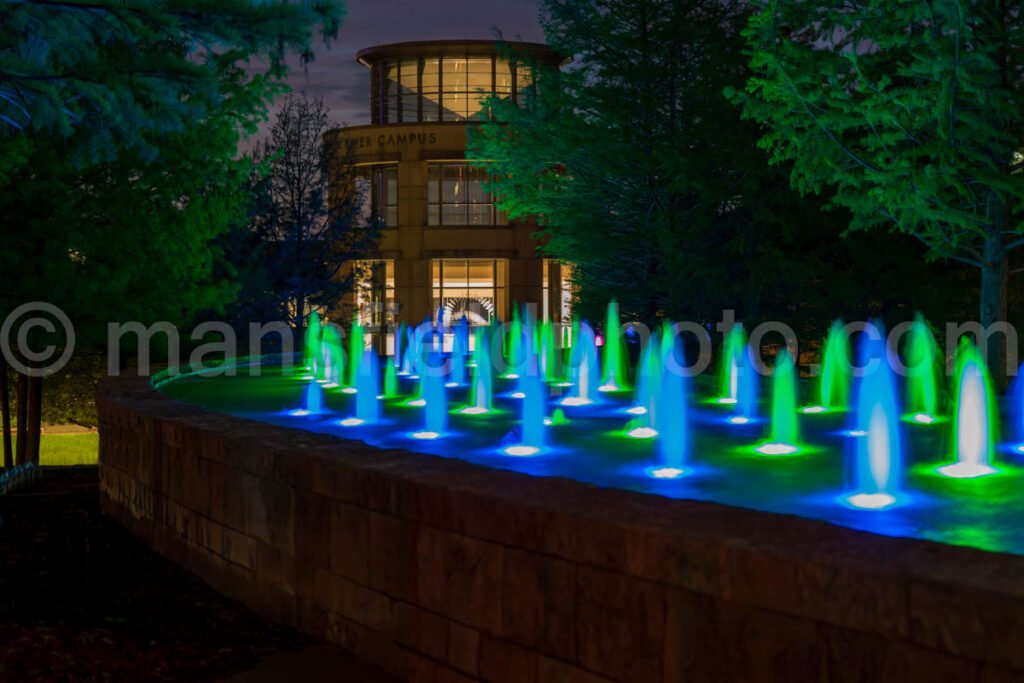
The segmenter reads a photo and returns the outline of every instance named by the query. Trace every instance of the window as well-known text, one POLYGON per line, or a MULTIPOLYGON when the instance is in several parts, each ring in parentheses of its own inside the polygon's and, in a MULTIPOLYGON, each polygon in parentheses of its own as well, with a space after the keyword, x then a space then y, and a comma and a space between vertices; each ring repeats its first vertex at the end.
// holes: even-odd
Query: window
POLYGON ((357 282, 355 288, 356 306, 358 321, 366 330, 366 343, 391 354, 392 337, 387 332, 393 325, 396 310, 394 264, 394 260, 369 260, 357 262, 356 267, 357 282))
POLYGON ((366 194, 363 212, 364 219, 369 223, 374 223, 381 227, 398 227, 398 174, 396 165, 378 165, 370 167, 367 173, 363 178, 363 188, 366 194))
POLYGON ((430 164, 428 168, 428 225, 490 226, 507 224, 507 216, 495 206, 493 196, 484 189, 487 176, 483 171, 465 164, 454 163, 430 164))
POLYGON ((371 77, 374 123, 461 121, 472 117, 481 110, 481 101, 491 94, 514 97, 530 85, 532 80, 526 67, 515 67, 506 60, 492 56, 470 56, 444 56, 382 61, 373 67, 371 77))
POLYGON ((503 259, 435 259, 432 264, 433 310, 442 312, 443 324, 448 327, 465 316, 472 326, 486 325, 492 318, 505 319, 505 293, 507 278, 507 261, 503 259))

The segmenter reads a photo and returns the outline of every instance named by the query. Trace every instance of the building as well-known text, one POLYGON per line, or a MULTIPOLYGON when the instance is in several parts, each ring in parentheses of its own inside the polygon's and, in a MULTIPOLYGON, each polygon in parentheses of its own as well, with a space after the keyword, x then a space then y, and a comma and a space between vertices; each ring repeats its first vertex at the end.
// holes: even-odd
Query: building
MULTIPOLYGON (((402 322, 413 325, 442 312, 447 322, 466 316, 473 325, 485 324, 492 318, 508 321, 513 304, 535 304, 538 316, 561 320, 568 304, 563 265, 538 257, 533 222, 510 222, 484 188, 485 176, 466 162, 467 129, 481 108, 481 98, 492 93, 517 99, 532 83, 529 71, 502 57, 493 41, 460 41, 406 42, 374 47, 358 52, 357 59, 370 70, 371 124, 328 131, 324 142, 340 151, 348 145, 368 195, 368 210, 382 228, 382 236, 364 271, 368 275, 355 296, 365 322, 381 326, 402 322)), ((507 43, 515 55, 528 53, 536 60, 558 65, 567 61, 543 44, 507 43)))

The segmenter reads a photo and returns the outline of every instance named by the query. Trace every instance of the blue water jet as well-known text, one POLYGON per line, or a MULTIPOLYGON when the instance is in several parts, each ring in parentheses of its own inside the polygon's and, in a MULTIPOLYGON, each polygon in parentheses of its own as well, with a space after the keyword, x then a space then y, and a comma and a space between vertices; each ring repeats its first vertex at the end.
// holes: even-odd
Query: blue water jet
POLYGON ((865 509, 883 509, 893 506, 899 500, 903 466, 902 443, 897 388, 891 363, 887 358, 885 339, 872 339, 865 337, 861 343, 861 368, 865 368, 860 377, 856 393, 856 408, 854 429, 863 436, 856 439, 852 447, 855 453, 853 472, 854 478, 854 490, 845 500, 850 506, 865 509), (868 363, 872 358, 884 360, 879 363, 868 363))

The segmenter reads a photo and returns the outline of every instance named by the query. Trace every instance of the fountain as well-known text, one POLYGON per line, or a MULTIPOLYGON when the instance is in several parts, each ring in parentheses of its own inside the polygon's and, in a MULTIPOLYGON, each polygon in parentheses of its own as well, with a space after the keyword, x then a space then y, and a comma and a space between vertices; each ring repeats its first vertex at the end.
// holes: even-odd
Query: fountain
POLYGON ((490 352, 490 344, 483 328, 479 328, 473 355, 473 375, 471 393, 472 404, 463 408, 460 412, 464 414, 481 414, 488 413, 491 409, 493 377, 490 352))
POLYGON ((758 374, 752 362, 751 356, 753 351, 749 346, 745 346, 738 355, 736 367, 736 386, 737 390, 734 414, 726 420, 731 424, 738 425, 749 424, 758 418, 758 374))
POLYGON ((720 375, 721 388, 718 403, 729 405, 737 403, 739 390, 739 370, 743 361, 743 357, 746 346, 746 335, 742 323, 736 323, 728 330, 723 346, 721 358, 720 375))
POLYGON ((350 360, 346 384, 345 393, 355 393, 358 382, 358 376, 360 369, 360 364, 356 360, 362 358, 365 347, 364 334, 363 326, 358 321, 358 316, 355 315, 352 322, 348 356, 350 360))
POLYGON ((665 365, 660 376, 657 402, 660 407, 657 422, 659 440, 658 445, 660 461, 658 466, 648 469, 647 473, 654 478, 663 479, 675 479, 688 473, 685 467, 689 449, 689 435, 687 397, 687 381, 683 374, 665 365))
POLYGON ((770 430, 768 440, 755 449, 762 454, 774 456, 795 454, 799 451, 799 427, 797 417, 796 385, 795 368, 788 350, 784 347, 778 351, 772 378, 772 404, 770 430))
POLYGON ((800 412, 807 413, 821 413, 833 411, 845 411, 849 409, 849 394, 851 370, 849 348, 849 339, 841 320, 836 320, 832 324, 822 347, 822 358, 819 382, 819 404, 805 407, 800 412))
POLYGON ((401 362, 399 375, 404 376, 413 376, 416 370, 416 361, 418 353, 418 331, 412 328, 405 329, 405 338, 404 349, 401 362))
MULTIPOLYGON (((450 358, 450 369, 449 380, 446 386, 453 387, 460 387, 466 385, 466 374, 465 359, 468 352, 468 330, 464 333, 460 331, 461 324, 455 331, 450 358)), ((465 317, 461 320, 465 323, 465 317)))
MULTIPOLYGON (((854 492, 845 498, 845 502, 853 507, 865 509, 887 509, 898 502, 902 467, 902 446, 896 385, 891 363, 883 362, 866 371, 858 382, 855 427, 863 436, 855 440, 852 447, 855 452, 853 474, 855 481, 854 492)), ((868 367, 867 360, 873 357, 886 358, 885 340, 872 340, 865 337, 862 343, 862 367, 868 367)))
POLYGON ((518 379, 524 360, 522 325, 519 318, 518 307, 512 306, 512 319, 504 333, 504 361, 505 365, 501 377, 508 379, 518 379))
POLYGON ((380 419, 379 378, 379 363, 377 355, 371 349, 365 349, 361 358, 356 375, 356 413, 355 417, 346 418, 339 423, 343 426, 356 426, 377 423, 380 419))
POLYGON ((972 478, 991 474, 997 471, 991 464, 996 439, 997 423, 994 408, 995 404, 987 369, 976 347, 965 337, 958 347, 952 434, 953 455, 955 462, 941 467, 937 470, 943 475, 956 478, 972 478))
POLYGON ((539 358, 540 362, 540 370, 545 380, 549 382, 556 382, 562 380, 559 349, 556 344, 556 338, 554 325, 551 321, 545 320, 538 326, 538 342, 537 346, 540 350, 539 358))
POLYGON ((308 370, 315 376, 317 375, 320 355, 321 327, 319 315, 314 311, 310 313, 304 336, 304 344, 303 348, 304 356, 304 366, 308 370))
POLYGON ((629 386, 626 368, 627 360, 621 334, 617 302, 613 300, 607 306, 606 320, 604 332, 604 344, 602 350, 602 362, 603 374, 599 391, 604 392, 611 392, 627 390, 629 386))
POLYGON ((320 375, 325 387, 330 388, 339 387, 345 364, 345 354, 341 338, 341 334, 338 327, 332 323, 328 323, 322 326, 320 346, 321 358, 319 363, 320 375))
POLYGON ((656 339, 652 338, 642 351, 636 377, 633 405, 625 411, 629 414, 642 416, 649 414, 653 409, 653 403, 659 390, 659 381, 663 365, 659 345, 656 339))
POLYGON ((909 339, 905 348, 907 379, 906 385, 907 391, 908 419, 921 424, 931 424, 937 421, 938 407, 938 385, 937 376, 939 369, 939 356, 936 342, 928 325, 919 312, 911 326, 909 339))
POLYGON ((443 361, 436 352, 432 352, 425 360, 423 369, 422 388, 422 395, 424 403, 424 416, 423 429, 410 435, 414 438, 424 440, 436 439, 444 435, 447 428, 447 416, 448 412, 443 361))
POLYGON ((305 416, 318 415, 324 413, 324 401, 323 390, 318 381, 312 380, 308 382, 303 394, 301 408, 289 412, 294 416, 305 416))
POLYGON ((395 356, 389 356, 386 361, 384 377, 384 386, 383 395, 387 398, 392 398, 399 395, 398 374, 396 368, 395 356))
POLYGON ((522 398, 520 432, 521 438, 519 443, 505 447, 502 451, 505 455, 520 457, 528 457, 540 453, 544 446, 546 389, 540 375, 536 357, 528 360, 529 365, 520 381, 520 387, 524 394, 522 398))
POLYGON ((569 396, 562 400, 562 406, 579 406, 588 405, 594 402, 595 398, 593 385, 599 377, 597 353, 594 332, 586 322, 580 324, 578 335, 571 351, 569 375, 572 386, 569 396))

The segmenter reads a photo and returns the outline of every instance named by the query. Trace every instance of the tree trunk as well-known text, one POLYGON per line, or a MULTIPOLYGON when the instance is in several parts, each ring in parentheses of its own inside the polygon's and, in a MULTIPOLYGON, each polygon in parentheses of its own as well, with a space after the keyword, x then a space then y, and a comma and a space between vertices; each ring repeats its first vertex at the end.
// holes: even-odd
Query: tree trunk
POLYGON ((3 462, 4 469, 11 469, 14 465, 14 460, 12 444, 10 391, 9 382, 9 367, 5 359, 0 358, 0 414, 2 414, 3 462))
POLYGON ((43 378, 39 376, 33 376, 28 379, 28 426, 28 441, 25 455, 28 461, 38 465, 40 461, 41 423, 41 413, 43 378))
POLYGON ((1008 261, 1002 229, 1002 221, 997 220, 985 243, 985 255, 986 264, 981 269, 980 306, 980 322, 984 330, 985 338, 977 341, 986 344, 985 354, 995 390, 1000 393, 1005 389, 1009 372, 1007 365, 1007 344, 1015 341, 1012 337, 992 327, 998 323, 1005 323, 1007 316, 1007 295, 1008 261))
POLYGON ((15 464, 20 465, 26 462, 25 457, 27 442, 28 385, 28 376, 19 372, 17 379, 17 398, 16 415, 17 419, 16 436, 16 449, 15 464))

